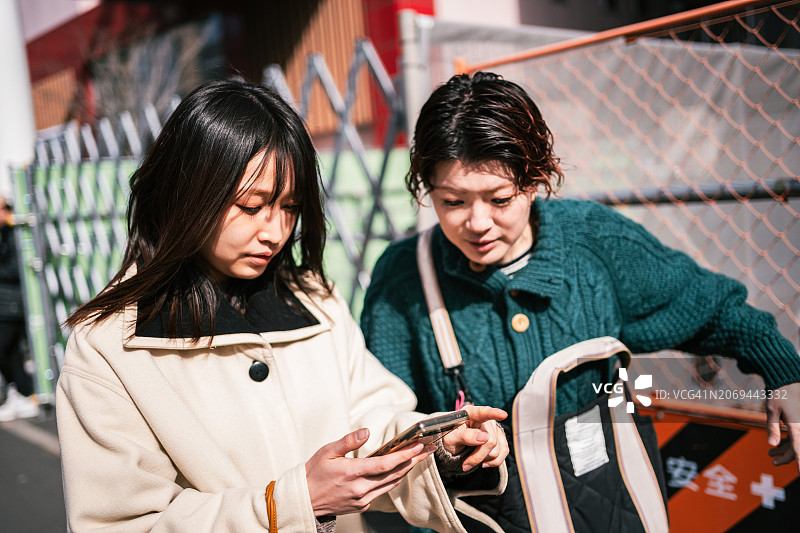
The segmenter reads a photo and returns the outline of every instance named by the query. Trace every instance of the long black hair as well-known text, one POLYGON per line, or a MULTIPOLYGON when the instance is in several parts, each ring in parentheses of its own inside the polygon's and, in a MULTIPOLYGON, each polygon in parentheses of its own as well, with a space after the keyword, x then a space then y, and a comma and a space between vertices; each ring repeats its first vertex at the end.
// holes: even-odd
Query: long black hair
POLYGON ((294 178, 294 201, 299 207, 297 226, 285 246, 273 259, 267 273, 276 281, 292 282, 307 292, 329 287, 323 272, 323 253, 326 236, 321 186, 315 149, 300 117, 277 93, 265 87, 238 80, 208 82, 194 90, 176 108, 130 180, 131 193, 127 213, 128 241, 121 268, 103 292, 76 310, 65 323, 72 327, 84 321, 102 320, 129 305, 139 304, 139 327, 163 313, 168 313, 167 332, 175 337, 182 306, 188 306, 194 339, 200 338, 204 318, 209 320, 213 331, 216 304, 213 278, 198 253, 240 193, 238 189, 248 163, 259 153, 274 156, 276 170, 273 203, 285 188, 289 179, 294 178), (321 286, 309 281, 306 273, 314 273, 321 286), (137 271, 132 277, 124 278, 133 265, 137 271))
POLYGON ((467 167, 499 163, 510 172, 519 191, 531 191, 542 187, 548 196, 556 190, 564 179, 559 160, 553 149, 553 137, 538 108, 522 87, 493 73, 477 72, 472 76, 465 74, 455 75, 433 92, 421 109, 415 128, 411 156, 411 166, 406 178, 407 188, 417 200, 433 188, 437 163, 457 160, 467 167))

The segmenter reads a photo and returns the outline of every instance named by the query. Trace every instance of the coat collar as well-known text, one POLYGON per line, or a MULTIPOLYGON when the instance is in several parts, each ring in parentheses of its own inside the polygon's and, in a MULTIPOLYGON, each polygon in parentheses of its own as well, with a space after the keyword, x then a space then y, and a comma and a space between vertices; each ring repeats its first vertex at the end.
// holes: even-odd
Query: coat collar
POLYGON ((515 289, 532 293, 549 298, 555 297, 565 280, 564 264, 565 238, 562 228, 553 217, 552 212, 546 208, 545 202, 554 200, 535 200, 533 207, 538 210, 539 222, 539 234, 528 264, 516 273, 511 279, 495 267, 488 267, 479 272, 472 271, 464 254, 444 236, 441 227, 437 227, 434 235, 433 246, 441 250, 443 268, 446 274, 480 285, 492 292, 515 289))
MULTIPOLYGON (((198 342, 193 342, 190 337, 169 338, 166 333, 165 320, 156 319, 145 325, 138 334, 134 334, 139 316, 137 304, 129 306, 124 310, 123 345, 128 348, 165 349, 193 349, 210 346, 214 347, 237 344, 259 344, 264 345, 297 341, 331 329, 330 321, 318 306, 304 293, 298 289, 284 291, 296 309, 289 306, 277 294, 272 283, 257 291, 249 297, 247 311, 244 316, 234 309, 221 292, 217 290, 218 303, 215 333, 212 340, 209 324, 204 321, 202 328, 203 333, 198 342)), ((178 327, 179 333, 191 332, 191 322, 185 319, 178 327)), ((188 311, 182 315, 188 317, 188 311)))

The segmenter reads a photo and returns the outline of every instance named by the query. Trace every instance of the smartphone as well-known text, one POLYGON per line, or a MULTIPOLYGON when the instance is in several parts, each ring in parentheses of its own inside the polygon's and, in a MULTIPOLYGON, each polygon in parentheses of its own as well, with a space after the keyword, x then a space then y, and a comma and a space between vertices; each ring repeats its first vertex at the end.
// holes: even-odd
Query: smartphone
POLYGON ((466 411, 460 410, 422 420, 413 425, 386 443, 369 455, 368 457, 384 455, 395 451, 410 444, 421 442, 426 445, 434 442, 441 438, 448 433, 468 421, 469 417, 466 411))

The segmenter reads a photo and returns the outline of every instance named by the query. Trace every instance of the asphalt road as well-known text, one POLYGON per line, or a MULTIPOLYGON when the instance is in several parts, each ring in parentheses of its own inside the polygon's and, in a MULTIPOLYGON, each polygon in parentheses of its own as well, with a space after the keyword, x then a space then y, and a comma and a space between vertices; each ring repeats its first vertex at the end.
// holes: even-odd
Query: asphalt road
POLYGON ((0 423, 0 531, 7 533, 49 533, 66 531, 66 525, 60 469, 60 463, 54 409, 46 409, 36 418, 0 423))

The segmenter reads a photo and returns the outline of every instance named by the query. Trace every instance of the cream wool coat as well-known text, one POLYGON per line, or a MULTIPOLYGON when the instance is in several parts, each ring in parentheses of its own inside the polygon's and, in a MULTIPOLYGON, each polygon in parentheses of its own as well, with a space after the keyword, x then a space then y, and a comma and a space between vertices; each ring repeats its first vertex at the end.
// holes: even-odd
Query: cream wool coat
MULTIPOLYGON (((306 483, 305 462, 322 446, 360 427, 370 428, 370 441, 355 453, 362 456, 425 415, 411 412, 417 402, 412 392, 366 350, 360 330, 340 296, 311 299, 299 291, 294 293, 319 324, 284 331, 238 332, 215 336, 211 348, 206 337, 197 345, 183 339, 132 336, 136 320, 136 306, 97 324, 77 326, 70 337, 57 388, 57 413, 68 524, 71 531, 255 532, 269 529, 264 487, 273 479, 279 532, 315 532, 315 521, 306 483), (247 371, 255 360, 268 364, 269 374, 263 382, 252 381, 247 371)), ((373 502, 371 510, 399 511, 409 523, 446 532, 465 532, 453 509, 454 497, 444 487, 431 456, 412 470, 400 486, 373 502)), ((368 531, 360 515, 350 514, 337 517, 337 533, 368 531)), ((499 493, 505 488, 506 472, 502 467, 499 485, 481 493, 499 493)))

